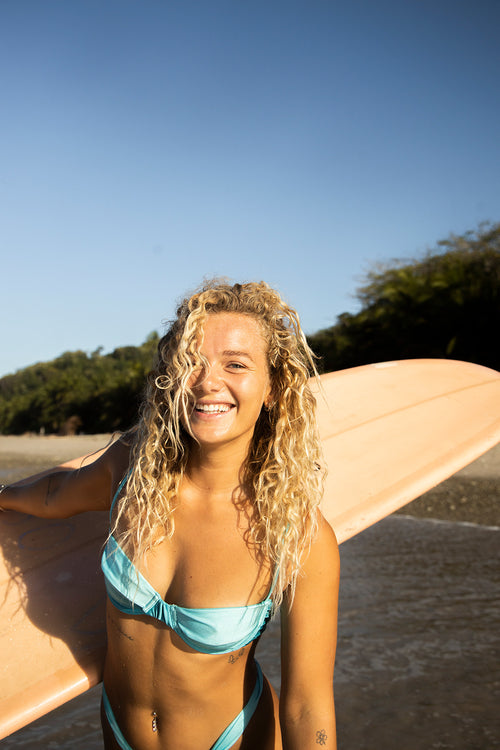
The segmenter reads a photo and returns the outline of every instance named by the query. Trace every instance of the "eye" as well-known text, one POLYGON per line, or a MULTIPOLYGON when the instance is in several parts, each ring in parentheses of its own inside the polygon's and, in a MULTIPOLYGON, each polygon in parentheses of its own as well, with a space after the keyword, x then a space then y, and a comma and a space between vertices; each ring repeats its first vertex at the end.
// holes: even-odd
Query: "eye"
POLYGON ((246 369, 246 367, 244 364, 237 362, 231 362, 229 363, 228 363, 227 367, 231 369, 240 370, 246 369))

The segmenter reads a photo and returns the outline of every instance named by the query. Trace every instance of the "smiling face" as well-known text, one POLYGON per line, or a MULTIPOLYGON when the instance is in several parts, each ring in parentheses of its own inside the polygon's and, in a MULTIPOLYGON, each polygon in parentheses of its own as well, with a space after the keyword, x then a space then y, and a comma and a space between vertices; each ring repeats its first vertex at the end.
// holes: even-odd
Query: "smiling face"
POLYGON ((236 313, 213 313, 208 315, 204 325, 203 342, 200 351, 208 363, 208 368, 194 374, 190 386, 194 395, 195 403, 190 418, 190 432, 201 447, 231 444, 242 448, 246 455, 262 406, 271 393, 267 348, 261 324, 253 317, 236 313))

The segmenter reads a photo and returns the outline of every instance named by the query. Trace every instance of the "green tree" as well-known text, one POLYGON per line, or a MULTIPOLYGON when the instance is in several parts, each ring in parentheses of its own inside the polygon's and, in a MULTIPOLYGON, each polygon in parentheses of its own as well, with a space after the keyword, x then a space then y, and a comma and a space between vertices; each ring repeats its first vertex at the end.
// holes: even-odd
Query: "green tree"
POLYGON ((102 349, 98 348, 89 355, 81 351, 67 352, 50 362, 37 364, 0 379, 0 432, 4 434, 17 434, 30 431, 60 432, 71 417, 76 417, 82 431, 90 433, 127 429, 134 423, 147 373, 151 368, 159 337, 154 331, 140 347, 121 347, 106 355, 102 355, 102 349))
POLYGON ((310 336, 311 347, 321 356, 323 369, 327 371, 379 361, 418 357, 436 357, 460 359, 500 369, 500 353, 498 343, 498 333, 500 321, 500 224, 484 226, 460 236, 453 235, 439 243, 436 249, 427 252, 423 258, 411 261, 393 261, 390 266, 377 266, 370 270, 356 295, 361 304, 361 311, 354 315, 345 313, 338 318, 336 325, 310 336))

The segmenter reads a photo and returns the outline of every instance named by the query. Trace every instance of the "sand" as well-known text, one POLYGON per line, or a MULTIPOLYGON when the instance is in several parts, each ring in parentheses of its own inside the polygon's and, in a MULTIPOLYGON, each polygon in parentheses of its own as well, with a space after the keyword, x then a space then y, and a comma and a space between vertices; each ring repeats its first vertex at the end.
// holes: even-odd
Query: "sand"
MULTIPOLYGON (((423 518, 460 521, 490 526, 500 526, 500 443, 478 459, 436 487, 401 509, 398 513, 423 518)), ((103 435, 80 435, 68 437, 27 435, 21 436, 0 436, 0 482, 8 483, 72 458, 92 452, 106 445, 112 436, 104 433, 103 435)))

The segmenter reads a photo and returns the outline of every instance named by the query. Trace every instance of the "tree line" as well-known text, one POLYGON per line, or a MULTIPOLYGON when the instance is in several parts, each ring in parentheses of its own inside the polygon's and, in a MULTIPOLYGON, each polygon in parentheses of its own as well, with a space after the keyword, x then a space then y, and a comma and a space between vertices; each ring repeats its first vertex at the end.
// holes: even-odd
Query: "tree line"
POLYGON ((35 364, 0 379, 0 434, 21 434, 27 432, 70 434, 77 432, 101 433, 127 429, 137 419, 137 410, 147 374, 151 368, 159 337, 157 333, 153 331, 142 345, 117 348, 104 356, 99 349, 90 354, 81 351, 67 352, 49 362, 35 364))
POLYGON ((420 259, 399 261, 373 267, 356 293, 361 309, 357 314, 344 313, 337 318, 336 324, 309 337, 310 345, 318 355, 321 371, 326 372, 375 362, 414 358, 447 358, 468 361, 500 370, 499 332, 500 328, 500 223, 484 226, 460 236, 452 236, 439 242, 437 248, 430 250, 420 259))
MULTIPOLYGON (((327 372, 379 361, 412 358, 448 358, 469 361, 500 370, 500 223, 483 226, 459 236, 452 235, 420 258, 373 266, 356 292, 360 307, 359 313, 342 313, 334 325, 307 337, 317 356, 320 371, 327 372)), ((90 354, 80 351, 68 352, 49 362, 36 364, 0 379, 0 434, 20 434, 25 432, 68 433, 78 431, 93 433, 127 429, 135 422, 146 376, 151 367, 159 338, 154 331, 141 346, 121 347, 104 356, 99 349, 90 354)))

